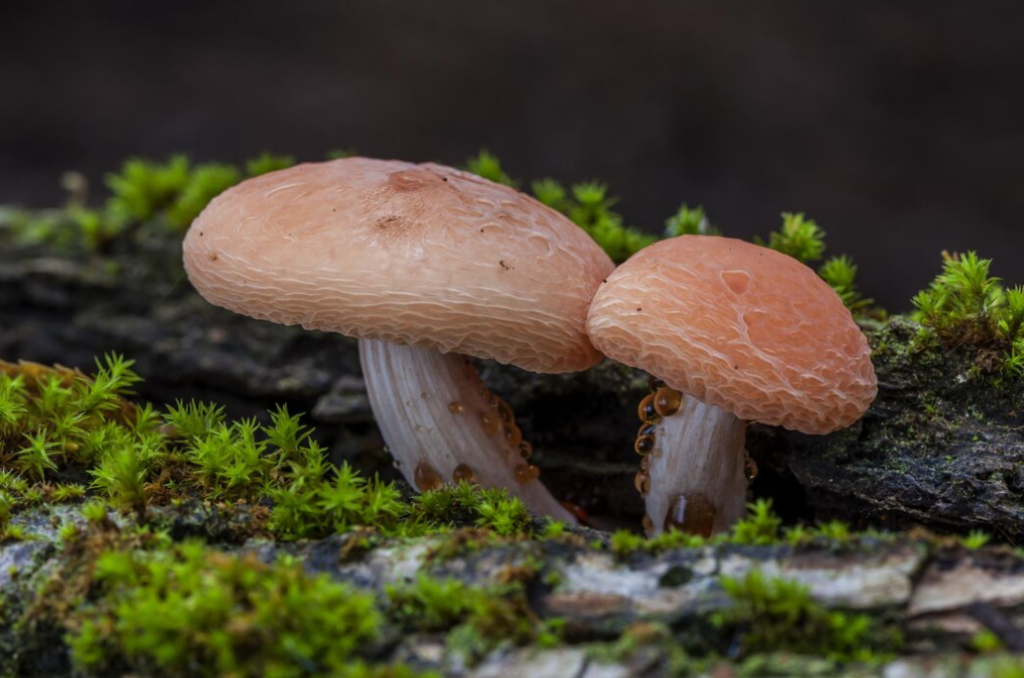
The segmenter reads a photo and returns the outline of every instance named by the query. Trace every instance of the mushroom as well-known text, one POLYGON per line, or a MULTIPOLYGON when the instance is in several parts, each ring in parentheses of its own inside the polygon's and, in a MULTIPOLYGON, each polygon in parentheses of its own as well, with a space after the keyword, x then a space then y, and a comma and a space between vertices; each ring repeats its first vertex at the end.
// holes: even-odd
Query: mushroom
POLYGON ((558 373, 587 369, 601 358, 586 336, 585 317, 595 289, 614 267, 609 258, 588 235, 562 215, 518 191, 446 166, 350 157, 325 163, 300 165, 247 180, 214 199, 190 227, 184 242, 184 266, 195 288, 211 303, 260 319, 358 337, 365 384, 381 433, 405 478, 421 491, 462 480, 508 489, 536 512, 574 523, 574 517, 543 486, 510 408, 484 387, 466 356, 495 360, 535 372, 558 373))
POLYGON ((611 274, 592 299, 587 328, 593 345, 615 360, 644 370, 663 382, 640 405, 641 426, 634 448, 644 457, 635 483, 646 500, 645 528, 650 535, 672 528, 705 535, 726 530, 744 514, 747 484, 744 443, 746 422, 755 421, 812 434, 824 434, 850 425, 861 417, 878 392, 866 338, 836 293, 808 267, 774 250, 729 238, 689 235, 661 241, 640 251, 611 274))

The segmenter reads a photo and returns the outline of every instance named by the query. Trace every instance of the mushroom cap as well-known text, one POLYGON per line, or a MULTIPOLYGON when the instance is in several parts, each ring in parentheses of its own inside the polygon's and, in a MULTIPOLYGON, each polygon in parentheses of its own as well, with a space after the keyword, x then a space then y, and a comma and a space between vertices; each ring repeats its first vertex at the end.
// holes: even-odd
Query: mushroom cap
POLYGON ((740 240, 711 236, 683 236, 658 242, 640 251, 617 269, 595 295, 589 312, 588 329, 593 345, 610 357, 653 374, 671 387, 729 411, 739 417, 809 433, 823 434, 849 425, 861 417, 876 395, 877 383, 866 338, 837 294, 807 266, 784 254, 740 240))
POLYGON ((184 265, 192 284, 209 302, 255 318, 291 325, 493 359, 538 372, 566 372, 588 368, 601 358, 585 335, 586 314, 595 289, 614 267, 609 258, 587 234, 562 215, 518 191, 445 166, 348 157, 325 163, 305 164, 246 180, 215 198, 192 224, 184 240, 184 265))

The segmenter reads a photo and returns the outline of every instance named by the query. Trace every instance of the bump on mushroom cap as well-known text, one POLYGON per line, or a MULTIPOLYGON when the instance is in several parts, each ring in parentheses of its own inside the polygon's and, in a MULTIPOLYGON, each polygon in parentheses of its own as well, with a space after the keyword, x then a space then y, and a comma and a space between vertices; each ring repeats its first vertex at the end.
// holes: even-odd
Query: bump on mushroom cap
POLYGON ((593 345, 610 357, 653 374, 673 387, 744 418, 804 432, 822 434, 848 426, 861 417, 878 392, 867 340, 836 293, 808 267, 777 251, 738 240, 712 236, 681 236, 650 245, 619 267, 597 291, 588 316, 588 329, 593 345))
POLYGON ((347 157, 330 162, 305 164, 249 179, 215 198, 192 224, 184 241, 184 264, 192 284, 209 302, 246 315, 281 323, 493 359, 538 372, 564 372, 585 369, 601 359, 585 332, 586 312, 595 289, 614 267, 609 258, 587 234, 559 213, 515 190, 445 166, 347 157))

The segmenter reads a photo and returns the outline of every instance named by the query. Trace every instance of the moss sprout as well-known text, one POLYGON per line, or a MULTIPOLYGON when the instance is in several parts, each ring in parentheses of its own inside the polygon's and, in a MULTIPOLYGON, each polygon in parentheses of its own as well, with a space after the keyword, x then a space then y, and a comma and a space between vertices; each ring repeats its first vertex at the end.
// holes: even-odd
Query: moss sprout
POLYGON ((980 530, 973 530, 967 535, 961 538, 960 542, 963 547, 969 550, 977 550, 988 544, 991 539, 990 535, 980 530))
POLYGON ((948 347, 972 346, 977 349, 992 351, 1001 356, 1002 369, 1009 376, 1024 377, 1024 287, 1005 288, 1000 279, 990 274, 991 260, 981 258, 973 251, 962 255, 943 253, 943 270, 927 289, 916 295, 913 300, 917 319, 923 324, 919 339, 924 343, 935 342, 948 347))
POLYGON ((825 233, 814 220, 807 219, 803 213, 782 213, 783 222, 779 230, 771 233, 767 242, 755 237, 756 242, 794 258, 803 263, 808 263, 821 259, 825 250, 824 237, 825 233))
POLYGON ((464 165, 464 169, 469 172, 491 181, 511 187, 515 187, 517 183, 511 176, 506 173, 501 164, 500 160, 486 149, 481 149, 476 156, 471 157, 467 159, 464 165))
POLYGON ((294 156, 288 155, 278 155, 267 152, 265 152, 245 162, 245 169, 247 176, 253 177, 291 167, 296 164, 296 160, 294 156))
POLYGON ((833 288, 847 307, 856 315, 865 311, 873 304, 873 299, 864 298, 858 290, 855 283, 857 267, 848 255, 833 256, 825 261, 818 270, 819 276, 833 288))
POLYGON ((167 209, 167 219, 176 228, 183 232, 214 197, 241 181, 242 175, 237 167, 221 163, 209 163, 196 166, 190 173, 188 182, 182 189, 171 206, 167 209))
POLYGON ((758 500, 748 506, 748 512, 746 517, 735 524, 732 529, 731 540, 735 543, 757 545, 766 545, 777 543, 779 538, 779 532, 782 521, 772 512, 772 504, 770 500, 758 500))
POLYGON ((675 237, 685 235, 721 235, 721 231, 710 223, 707 217, 703 205, 691 209, 684 203, 675 214, 665 221, 664 237, 675 237))
POLYGON ((179 154, 173 156, 163 163, 139 159, 131 159, 125 162, 120 172, 108 174, 105 182, 113 195, 107 203, 107 213, 116 223, 140 222, 152 219, 161 211, 171 207, 190 182, 190 163, 187 157, 179 154))

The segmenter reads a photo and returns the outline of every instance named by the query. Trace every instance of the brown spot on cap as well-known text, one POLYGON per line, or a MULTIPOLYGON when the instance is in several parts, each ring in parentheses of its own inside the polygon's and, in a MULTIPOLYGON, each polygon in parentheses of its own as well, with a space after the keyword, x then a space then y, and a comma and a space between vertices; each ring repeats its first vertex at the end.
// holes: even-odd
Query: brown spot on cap
POLYGON ((683 236, 652 244, 621 265, 596 292, 588 317, 588 330, 593 344, 611 358, 648 371, 673 388, 730 411, 740 417, 810 433, 824 433, 850 425, 862 415, 877 394, 877 384, 866 339, 835 292, 808 267, 783 254, 742 241, 711 236, 683 236), (629 300, 644 298, 644 316, 637 317, 629 300))
POLYGON ((350 157, 330 162, 300 165, 247 180, 214 199, 193 224, 184 241, 184 265, 194 286, 210 302, 253 317, 370 339, 395 342, 494 359, 539 372, 562 372, 586 369, 601 358, 585 334, 586 313, 595 290, 614 266, 595 242, 567 218, 520 192, 448 167, 350 157), (220 255, 216 266, 209 266, 209 252, 220 255), (504 265, 493 265, 498 253, 504 265))

